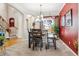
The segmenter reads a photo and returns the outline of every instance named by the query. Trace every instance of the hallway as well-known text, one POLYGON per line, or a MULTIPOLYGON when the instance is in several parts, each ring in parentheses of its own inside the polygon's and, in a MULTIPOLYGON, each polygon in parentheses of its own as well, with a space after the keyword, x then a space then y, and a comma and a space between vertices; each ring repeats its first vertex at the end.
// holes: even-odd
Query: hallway
MULTIPOLYGON (((43 4, 39 3, 0 3, 0 49, 1 49, 3 48, 4 52, 5 53, 1 52, 0 52, 0 56, 74 56, 78 55, 78 25, 78 9, 79 7, 77 3, 41 3, 43 4), (35 48, 37 48, 37 50, 33 50, 34 47, 35 48), (33 48, 32 48, 31 48, 27 46, 32 46, 33 48), (4 47, 6 48, 4 51, 4 47), (40 49, 43 48, 42 50, 40 49)), ((0 50, 1 51, 3 50, 1 50, 0 50)))

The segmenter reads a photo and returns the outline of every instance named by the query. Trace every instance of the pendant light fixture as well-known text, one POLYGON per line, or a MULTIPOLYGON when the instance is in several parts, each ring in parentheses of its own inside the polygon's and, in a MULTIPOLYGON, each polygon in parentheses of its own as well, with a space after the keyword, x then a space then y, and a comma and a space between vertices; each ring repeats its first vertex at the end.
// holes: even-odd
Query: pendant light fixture
POLYGON ((40 27, 42 30, 43 26, 42 28, 43 24, 43 20, 42 22, 43 18, 42 9, 42 4, 40 4, 40 20, 39 18, 40 22, 40 27))
POLYGON ((42 7, 44 5, 40 4, 40 20, 44 19, 43 18, 42 7))

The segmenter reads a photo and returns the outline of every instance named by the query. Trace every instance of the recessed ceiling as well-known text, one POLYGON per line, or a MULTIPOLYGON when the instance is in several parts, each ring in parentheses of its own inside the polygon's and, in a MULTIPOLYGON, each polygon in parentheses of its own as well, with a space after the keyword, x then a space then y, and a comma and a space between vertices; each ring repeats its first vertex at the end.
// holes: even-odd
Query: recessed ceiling
MULTIPOLYGON (((25 12, 32 15, 36 16, 40 15, 40 11, 44 16, 54 16, 59 15, 59 13, 63 7, 64 5, 64 3, 41 3, 43 4, 37 3, 20 3, 18 4, 19 3, 16 4, 18 9, 20 6, 20 10, 24 10, 24 12, 25 12), (40 6, 41 4, 41 8, 40 6)), ((14 3, 14 5, 15 5, 15 4, 14 3)))

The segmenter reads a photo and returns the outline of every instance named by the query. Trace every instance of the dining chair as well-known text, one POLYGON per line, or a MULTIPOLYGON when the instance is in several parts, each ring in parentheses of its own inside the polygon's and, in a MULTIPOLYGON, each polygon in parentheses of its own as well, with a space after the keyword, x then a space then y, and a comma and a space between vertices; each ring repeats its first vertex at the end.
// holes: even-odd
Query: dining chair
POLYGON ((53 45, 55 50, 56 50, 56 39, 57 41, 55 33, 52 33, 48 32, 47 35, 47 43, 45 47, 47 48, 45 49, 49 49, 50 48, 50 44, 52 44, 53 45))
POLYGON ((38 47, 40 47, 40 50, 42 50, 43 44, 42 35, 42 33, 41 29, 32 29, 32 37, 33 41, 32 39, 33 43, 33 50, 38 47))

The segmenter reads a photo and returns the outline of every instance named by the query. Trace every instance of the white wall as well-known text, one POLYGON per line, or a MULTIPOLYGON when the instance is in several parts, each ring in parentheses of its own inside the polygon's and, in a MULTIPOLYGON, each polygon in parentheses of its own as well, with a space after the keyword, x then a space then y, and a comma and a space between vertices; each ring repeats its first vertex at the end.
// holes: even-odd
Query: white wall
POLYGON ((22 13, 12 6, 10 5, 8 5, 8 19, 12 17, 15 19, 15 25, 16 29, 15 33, 18 38, 23 38, 23 28, 24 30, 23 25, 23 20, 24 22, 23 18, 24 18, 22 13))
POLYGON ((27 27, 27 23, 26 18, 27 20, 26 15, 25 13, 24 15, 24 20, 23 24, 24 30, 23 31, 24 39, 28 40, 28 34, 27 27))
POLYGON ((35 19, 32 15, 31 17, 28 18, 28 25, 29 29, 32 28, 32 25, 35 19))
POLYGON ((2 16, 7 22, 7 5, 3 3, 0 3, 0 16, 2 16))
POLYGON ((17 34, 19 38, 23 38, 23 31, 24 29, 23 24, 24 26, 23 21, 23 15, 19 13, 17 13, 18 17, 17 15, 18 19, 18 32, 17 30, 18 33, 17 34))
MULTIPOLYGON (((0 21, 0 25, 2 25, 4 32, 7 27, 8 29, 7 17, 7 5, 3 3, 0 3, 0 16, 6 21, 0 21)), ((0 20, 2 20, 1 18, 0 20)))
MULTIPOLYGON (((23 12, 23 11, 24 10, 20 9, 18 9, 18 5, 17 8, 15 4, 13 5, 2 3, 0 3, 0 16, 2 16, 8 23, 9 21, 8 22, 9 18, 13 17, 14 19, 15 17, 15 26, 17 30, 15 32, 16 36, 20 38, 28 39, 27 25, 26 19, 27 17, 26 18, 27 14, 28 13, 23 12), (21 10, 22 10, 21 12, 20 10, 21 10)), ((12 27, 11 29, 13 29, 12 27)), ((20 7, 20 6, 19 5, 19 7, 20 7)))
POLYGON ((31 27, 32 29, 32 24, 34 20, 34 17, 32 16, 29 17, 27 14, 24 14, 24 23, 23 21, 24 25, 24 30, 23 35, 24 33, 24 39, 28 40, 28 29, 29 31, 31 27), (28 20, 28 21, 27 22, 27 20, 28 20))

